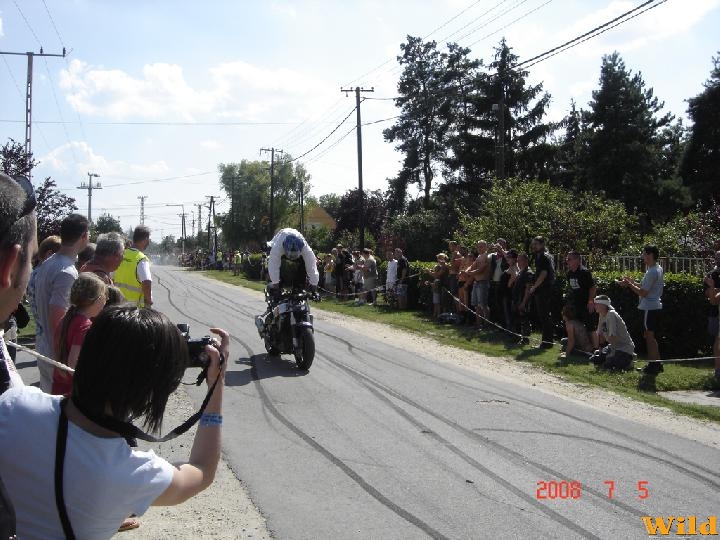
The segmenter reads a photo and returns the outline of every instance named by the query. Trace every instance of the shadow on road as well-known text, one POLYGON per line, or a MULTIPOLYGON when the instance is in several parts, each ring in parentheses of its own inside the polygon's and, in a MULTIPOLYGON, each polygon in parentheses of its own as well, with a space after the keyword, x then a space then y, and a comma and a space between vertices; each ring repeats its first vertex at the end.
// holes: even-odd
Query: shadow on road
POLYGON ((243 386, 248 384, 253 381, 253 372, 252 367, 255 366, 255 371, 257 375, 257 380, 266 379, 276 377, 300 377, 308 374, 308 370, 299 370, 294 359, 281 356, 271 356, 267 354, 257 354, 249 358, 245 357, 241 357, 235 360, 234 364, 246 368, 236 371, 228 371, 225 375, 225 386, 243 386))

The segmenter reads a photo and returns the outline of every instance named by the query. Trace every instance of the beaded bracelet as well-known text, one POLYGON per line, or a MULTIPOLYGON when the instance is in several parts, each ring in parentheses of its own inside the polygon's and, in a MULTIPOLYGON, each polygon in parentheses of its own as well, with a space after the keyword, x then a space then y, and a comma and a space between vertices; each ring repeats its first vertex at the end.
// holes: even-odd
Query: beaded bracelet
POLYGON ((221 426, 223 422, 223 418, 221 414, 209 413, 203 413, 200 419, 200 426, 221 426))

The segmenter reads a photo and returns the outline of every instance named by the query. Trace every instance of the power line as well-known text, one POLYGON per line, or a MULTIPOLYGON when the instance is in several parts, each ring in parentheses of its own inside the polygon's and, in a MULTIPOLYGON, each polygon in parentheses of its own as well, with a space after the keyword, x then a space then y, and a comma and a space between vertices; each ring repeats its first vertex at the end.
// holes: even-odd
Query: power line
POLYGON ((65 44, 56 24, 55 23, 54 19, 52 16, 45 0, 41 0, 44 6, 53 27, 60 42, 61 46, 65 47, 65 44))
MULTIPOLYGON (((255 125, 261 126, 270 125, 293 125, 297 122, 278 122, 274 121, 260 122, 218 122, 214 121, 188 122, 160 121, 96 121, 94 122, 84 122, 89 125, 128 125, 132 126, 136 125, 143 126, 232 126, 255 125)), ((78 124, 83 125, 82 121, 50 120, 34 120, 33 123, 42 124, 78 124)), ((0 119, 0 122, 7 123, 19 123, 23 120, 0 119)))
POLYGON ((134 182, 125 182, 117 184, 109 184, 104 185, 104 188, 117 187, 121 187, 129 185, 138 185, 142 184, 151 183, 171 181, 182 179, 190 178, 212 174, 216 174, 218 171, 208 171, 194 174, 153 179, 142 180, 134 182))
POLYGON ((485 35, 477 40, 466 46, 469 48, 486 39, 502 31, 535 12, 539 10, 547 5, 552 2, 552 0, 548 0, 540 5, 528 11, 522 15, 511 21, 507 24, 490 33, 485 35))
POLYGON ((300 159, 313 151, 321 145, 334 133, 343 125, 356 109, 358 107, 354 107, 342 121, 324 138, 318 143, 309 150, 297 157, 290 160, 291 163, 300 159))
MULTIPOLYGON (((658 0, 647 0, 646 2, 595 28, 562 44, 522 62, 516 64, 515 68, 528 64, 533 65, 544 59, 545 56, 549 57, 555 54, 549 54, 555 51, 561 52, 570 48, 568 45, 574 44, 573 47, 587 40, 578 41, 587 36, 591 36, 586 39, 598 36, 605 31, 596 33, 599 30, 604 28, 634 12, 657 1, 658 0)), ((637 14, 636 16, 662 4, 668 0, 662 0, 661 2, 637 14)), ((628 18, 607 29, 608 30, 635 17, 628 18)))

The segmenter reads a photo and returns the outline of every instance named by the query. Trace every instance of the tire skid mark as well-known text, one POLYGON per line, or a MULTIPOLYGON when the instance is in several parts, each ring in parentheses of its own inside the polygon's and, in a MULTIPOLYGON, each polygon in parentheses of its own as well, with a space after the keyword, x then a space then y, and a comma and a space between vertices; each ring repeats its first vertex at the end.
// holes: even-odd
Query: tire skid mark
MULTIPOLYGON (((231 340, 241 345, 248 353, 251 359, 251 372, 255 386, 261 397, 263 405, 276 419, 297 436, 343 472, 371 496, 386 507, 433 538, 445 540, 450 539, 434 529, 428 524, 401 507, 386 497, 378 490, 362 478, 359 474, 324 447, 318 443, 283 415, 274 405, 260 382, 252 349, 243 341, 231 336, 231 340)), ((179 313, 200 324, 204 323, 190 316, 182 310, 173 302, 169 288, 163 284, 159 282, 167 291, 168 301, 179 313)))
MULTIPOLYGON (((530 465, 556 478, 562 478, 566 475, 545 465, 531 460, 519 452, 503 445, 468 428, 463 427, 456 422, 437 413, 417 402, 352 368, 324 355, 319 355, 324 357, 327 362, 346 372, 374 393, 380 390, 393 397, 421 411, 470 438, 477 440, 491 447, 500 455, 523 467, 530 465), (372 385, 376 389, 371 389, 368 385, 372 385)), ((395 404, 385 398, 390 406, 415 426, 420 428, 441 442, 464 459, 475 461, 472 457, 468 456, 445 439, 435 433, 395 404)), ((585 491, 595 496, 604 503, 618 507, 635 516, 645 516, 647 511, 638 509, 615 499, 608 500, 606 494, 589 487, 583 487, 585 491)), ((523 497, 531 501, 535 505, 539 505, 538 501, 523 493, 523 497)), ((508 484, 513 492, 517 489, 506 481, 502 480, 503 485, 508 484)), ((488 470, 483 466, 478 464, 482 472, 488 470)), ((495 479, 495 473, 490 473, 495 479)))
MULTIPOLYGON (((590 425, 596 428, 638 444, 645 448, 649 448, 671 459, 666 459, 649 454, 641 450, 632 450, 634 454, 640 455, 652 460, 658 460, 669 465, 673 468, 707 484, 716 490, 720 490, 720 483, 676 463, 680 462, 705 474, 716 477, 720 477, 717 471, 709 469, 688 460, 661 447, 656 446, 649 442, 604 425, 549 406, 543 405, 512 395, 490 389, 481 383, 473 385, 450 379, 426 372, 414 365, 410 366, 357 346, 357 351, 418 374, 423 374, 429 377, 448 384, 494 396, 500 398, 531 406, 538 409, 554 413, 576 421, 585 426, 590 425)), ((337 338, 327 333, 322 333, 342 343, 346 343, 344 339, 337 338)))
MULTIPOLYGON (((599 538, 598 536, 580 526, 564 516, 548 507, 518 488, 498 474, 483 465, 443 437, 439 435, 393 402, 377 388, 375 384, 359 378, 359 382, 363 386, 379 400, 384 403, 420 431, 434 440, 477 470, 497 483, 550 518, 553 522, 563 526, 586 538, 599 538)), ((387 392, 392 395, 395 393, 387 392)))

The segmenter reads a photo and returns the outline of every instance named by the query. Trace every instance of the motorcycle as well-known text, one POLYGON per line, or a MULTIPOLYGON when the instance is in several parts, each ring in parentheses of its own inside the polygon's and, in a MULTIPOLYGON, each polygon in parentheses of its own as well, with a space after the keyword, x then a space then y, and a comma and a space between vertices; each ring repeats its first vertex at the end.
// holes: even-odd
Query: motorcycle
POLYGON ((320 300, 319 294, 296 290, 288 291, 282 291, 279 295, 273 296, 266 289, 265 298, 268 308, 264 314, 256 316, 255 323, 261 338, 264 342, 268 355, 293 354, 298 368, 304 370, 308 370, 313 362, 315 351, 313 316, 310 312, 308 299, 320 300))

